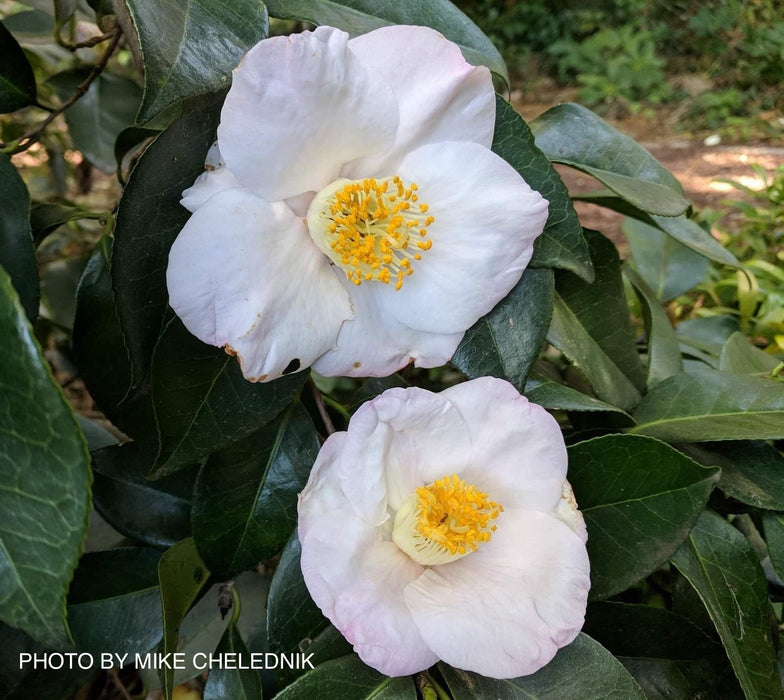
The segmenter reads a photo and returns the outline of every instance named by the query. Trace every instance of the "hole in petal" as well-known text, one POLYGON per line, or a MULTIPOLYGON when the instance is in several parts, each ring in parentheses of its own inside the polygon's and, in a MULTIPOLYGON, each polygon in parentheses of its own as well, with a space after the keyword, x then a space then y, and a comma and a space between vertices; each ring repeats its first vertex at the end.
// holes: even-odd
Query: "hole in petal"
POLYGON ((291 361, 282 372, 283 375, 287 375, 297 371, 300 369, 301 363, 299 358, 295 358, 291 360, 291 361))

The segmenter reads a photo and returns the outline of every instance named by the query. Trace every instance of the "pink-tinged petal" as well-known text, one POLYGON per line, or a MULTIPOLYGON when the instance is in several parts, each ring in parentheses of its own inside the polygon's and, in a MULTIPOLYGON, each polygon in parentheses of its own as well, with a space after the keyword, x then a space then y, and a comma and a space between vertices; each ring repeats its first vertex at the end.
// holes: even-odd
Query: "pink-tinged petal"
POLYGON ((325 376, 388 376, 412 362, 417 367, 428 368, 442 366, 448 362, 462 339, 464 333, 444 334, 415 330, 403 324, 380 309, 377 300, 377 295, 389 289, 378 282, 367 282, 358 287, 340 275, 341 281, 351 298, 355 316, 353 320, 342 325, 335 348, 324 355, 314 364, 314 370, 325 376))
POLYGON ((306 486, 299 495, 298 502, 298 529, 301 540, 305 537, 311 528, 313 522, 325 515, 346 508, 346 500, 341 487, 337 466, 346 438, 346 432, 337 432, 330 435, 321 447, 310 473, 306 486))
POLYGON ((404 181, 418 183, 419 203, 413 206, 429 207, 420 219, 432 216, 436 220, 426 228, 433 247, 421 252, 422 259, 413 263, 413 274, 405 278, 401 289, 397 291, 390 284, 378 298, 388 313, 412 328, 441 333, 454 333, 466 330, 504 298, 519 280, 532 254, 534 241, 542 232, 547 217, 548 203, 537 192, 533 191, 510 165, 489 150, 475 143, 446 142, 424 146, 406 156, 398 171, 404 181))
POLYGON ((213 195, 191 217, 172 246, 167 273, 170 304, 189 330, 204 342, 220 347, 237 356, 245 377, 252 381, 273 380, 287 369, 308 367, 319 356, 334 346, 341 323, 352 316, 349 300, 326 258, 312 243, 305 225, 285 204, 265 202, 245 189, 231 189, 213 195))
MULTIPOLYGON (((403 589, 421 575, 423 568, 411 560, 390 541, 382 539, 381 530, 360 519, 347 505, 342 512, 336 511, 312 521, 312 525, 304 535, 300 529, 302 551, 301 568, 305 582, 313 599, 325 615, 353 646, 364 663, 387 675, 398 676, 415 673, 431 666, 438 660, 422 639, 403 598, 403 589)), ((300 504, 301 517, 304 504, 300 504)))
POLYGON ((589 586, 589 562, 583 541, 559 519, 543 513, 509 509, 497 519, 498 528, 490 542, 480 545, 478 550, 455 562, 431 568, 404 589, 405 598, 424 640, 439 658, 453 666, 495 678, 510 678, 533 673, 550 661, 557 651, 575 638, 583 624, 589 586))
POLYGON ((489 377, 484 377, 453 386, 440 394, 461 412, 471 437, 472 465, 462 476, 507 508, 524 508, 550 512, 560 500, 567 471, 567 452, 561 431, 555 419, 541 407, 530 402, 505 380, 489 377))
POLYGON ((348 47, 348 34, 329 27, 320 27, 314 31, 267 39, 256 45, 243 59, 233 75, 233 82, 222 111, 218 133, 221 151, 229 168, 243 185, 268 201, 283 200, 310 191, 317 191, 338 177, 342 164, 357 158, 375 155, 386 150, 393 140, 398 120, 397 103, 390 87, 376 75, 370 73, 348 47))
POLYGON ((378 397, 360 407, 351 419, 339 464, 342 489, 358 516, 380 525, 389 518, 388 507, 396 511, 417 487, 430 483, 443 476, 455 472, 460 473, 466 466, 470 445, 467 429, 458 411, 438 395, 419 388, 389 389, 378 397))
POLYGON ((349 48, 366 66, 379 74, 392 87, 399 106, 399 124, 394 144, 390 150, 376 158, 366 158, 348 165, 343 172, 345 177, 359 177, 371 175, 386 176, 394 173, 406 154, 424 144, 443 141, 472 141, 489 149, 492 142, 495 120, 495 93, 488 68, 472 66, 465 61, 458 46, 430 28, 418 26, 390 26, 356 37, 349 42, 349 48))

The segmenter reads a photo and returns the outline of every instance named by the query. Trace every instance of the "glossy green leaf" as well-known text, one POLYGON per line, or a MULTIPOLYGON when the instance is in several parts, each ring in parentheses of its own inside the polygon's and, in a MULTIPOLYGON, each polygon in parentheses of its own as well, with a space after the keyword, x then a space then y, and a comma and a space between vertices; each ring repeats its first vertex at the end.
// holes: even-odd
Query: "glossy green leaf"
POLYGON ((645 605, 603 602, 589 605, 583 630, 615 655, 640 685, 647 698, 660 700, 678 698, 717 697, 735 700, 741 698, 740 689, 727 663, 726 657, 720 644, 687 619, 668 610, 645 605))
POLYGON ((569 478, 588 529, 588 552, 591 563, 591 599, 602 599, 619 592, 648 575, 665 562, 681 544, 704 507, 719 475, 717 469, 705 469, 670 446, 656 440, 627 435, 608 435, 569 446, 569 478))
POLYGON ((772 642, 769 621, 769 606, 766 580, 755 553, 746 538, 722 518, 710 512, 704 512, 688 538, 672 558, 672 562, 698 593, 719 633, 735 673, 748 698, 780 698, 784 697, 772 642))
POLYGON ((648 374, 647 383, 650 387, 669 377, 680 373, 684 371, 679 343, 674 329, 665 310, 656 296, 637 271, 627 265, 624 269, 624 273, 631 283, 640 300, 644 318, 648 344, 648 374))
MULTIPOLYGON (((238 669, 214 669, 210 671, 203 695, 203 700, 262 700, 262 689, 260 677, 258 671, 248 668, 238 669)), ((232 621, 227 628, 214 654, 233 654, 240 661, 237 665, 249 666, 250 656, 248 650, 236 626, 232 621)))
MULTIPOLYGON (((659 263, 669 265, 675 255, 681 263, 689 256, 678 248, 672 249, 672 243, 678 243, 695 253, 718 263, 738 267, 739 263, 735 256, 707 231, 685 215, 675 216, 661 216, 645 212, 607 190, 600 191, 574 196, 574 199, 602 206, 625 215, 631 219, 624 222, 624 231, 631 225, 630 242, 637 238, 639 252, 641 242, 645 241, 646 251, 640 255, 649 255, 647 249, 651 248, 665 256, 659 263), (661 242, 661 249, 658 242, 661 234, 656 235, 658 231, 668 234, 661 242), (642 224, 649 228, 641 228, 642 224)), ((685 287, 686 283, 696 276, 697 262, 694 270, 682 268, 682 272, 687 275, 680 280, 673 275, 668 281, 675 287, 685 287)), ((651 271, 657 277, 666 273, 651 271)), ((649 265, 657 265, 656 260, 651 260, 649 265)))
POLYGON ((780 364, 776 357, 767 353, 752 345, 743 333, 737 331, 731 335, 723 347, 719 359, 719 370, 740 374, 768 374, 780 364))
POLYGON ((559 410, 581 412, 606 412, 616 414, 624 418, 630 424, 634 423, 631 417, 623 410, 594 398, 563 384, 537 377, 528 380, 524 393, 529 400, 551 410, 559 410))
POLYGON ((780 577, 784 576, 784 513, 780 512, 769 512, 762 514, 762 523, 764 536, 771 562, 775 571, 780 577))
POLYGON ((0 113, 9 113, 30 105, 36 104, 36 83, 32 68, 18 42, 7 28, 0 21, 0 113))
POLYGON ((636 350, 625 299, 618 255, 614 245, 598 232, 586 231, 595 273, 594 283, 588 284, 571 273, 559 271, 556 275, 556 293, 552 321, 546 339, 573 361, 589 381, 599 398, 623 409, 629 409, 639 401, 640 391, 645 385, 645 374, 636 350))
POLYGON ((486 678, 474 673, 455 669, 442 663, 438 664, 455 700, 536 700, 540 699, 561 700, 568 698, 600 698, 604 700, 644 700, 644 696, 634 680, 614 657, 596 641, 581 633, 571 644, 561 649, 550 663, 532 675, 510 679, 496 679, 486 678))
POLYGON ((114 235, 115 239, 111 265, 111 275, 117 309, 133 369, 134 386, 139 386, 149 370, 153 349, 163 329, 168 299, 165 276, 170 246, 191 214, 178 203, 183 190, 192 185, 198 175, 204 171, 204 159, 208 149, 213 142, 224 95, 223 93, 185 102, 182 114, 142 155, 132 173, 119 204, 114 235))
POLYGON ((94 478, 93 493, 96 510, 114 529, 130 538, 155 547, 167 547, 191 535, 191 500, 198 467, 194 465, 162 479, 152 481, 147 478, 156 453, 155 445, 133 442, 92 452, 94 478))
POLYGON ((85 218, 85 211, 79 207, 62 204, 55 204, 43 202, 32 202, 30 209, 30 222, 33 238, 36 245, 40 244, 43 239, 62 225, 69 222, 85 218))
POLYGON ((770 444, 761 440, 743 440, 680 446, 681 450, 700 463, 707 466, 715 466, 721 468, 721 477, 718 486, 728 495, 744 503, 768 510, 784 510, 784 456, 770 444))
POLYGON ((677 241, 675 238, 650 225, 632 218, 626 218, 622 225, 623 232, 629 244, 634 265, 639 273, 658 299, 668 301, 696 286, 707 274, 710 264, 709 259, 677 241))
POLYGON ((311 599, 303 579, 300 566, 301 546, 295 531, 283 551, 271 583, 267 608, 267 636, 271 651, 288 651, 300 648, 304 640, 312 640, 329 625, 329 621, 324 617, 317 606, 311 599))
POLYGON ((784 437, 784 383, 769 379, 725 373, 705 368, 674 376, 656 385, 640 403, 633 415, 638 424, 629 431, 647 435, 673 442, 698 442, 714 440, 772 439, 784 437))
POLYGON ((268 16, 264 3, 259 0, 234 0, 231 4, 217 0, 185 0, 178 2, 167 0, 163 3, 151 3, 146 0, 125 0, 138 35, 145 66, 145 84, 144 95, 136 123, 144 124, 169 105, 181 99, 203 94, 228 86, 232 70, 249 49, 268 35, 268 16))
POLYGON ((683 189, 675 177, 640 145, 608 124, 588 109, 579 105, 567 103, 552 108, 530 123, 538 146, 552 161, 568 165, 591 175, 623 199, 646 212, 667 216, 677 216, 685 212, 690 203, 683 197, 683 189))
POLYGON ((65 595, 86 534, 90 509, 90 483, 89 460, 85 442, 71 409, 55 380, 27 321, 8 275, 0 268, 0 410, 0 562, 2 575, 0 617, 2 621, 24 630, 35 639, 48 646, 64 646, 68 639, 65 617, 65 595))
POLYGON ((0 152, 0 264, 10 276, 13 286, 16 290, 28 318, 32 321, 37 317, 40 293, 38 271, 29 219, 30 200, 27 188, 6 154, 0 152))
MULTIPOLYGON (((180 626, 185 616, 209 580, 210 573, 200 558, 191 537, 172 546, 161 556, 158 566, 158 572, 163 620, 163 637, 162 652, 166 654, 176 652, 180 626)), ((173 686, 173 668, 164 668, 162 673, 164 680, 164 689, 166 700, 170 700, 173 686)))
POLYGON ((594 278, 588 247, 582 235, 582 229, 565 186, 546 157, 536 146, 530 128, 515 110, 502 98, 496 97, 496 122, 492 150, 515 168, 531 187, 540 193, 549 203, 548 219, 543 232, 535 243, 531 265, 535 267, 552 267, 570 270, 588 282, 594 278))
POLYGON ((157 434, 148 385, 132 392, 131 364, 125 347, 113 296, 110 270, 113 239, 105 235, 97 244, 80 280, 76 295, 76 311, 73 329, 73 349, 80 375, 95 402, 113 424, 138 442, 157 443, 157 434))
POLYGON ((393 678, 384 675, 362 663, 356 655, 351 655, 329 661, 308 672, 275 696, 276 700, 311 700, 317 697, 322 700, 417 700, 417 694, 413 679, 408 676, 393 678))
POLYGON ((194 540, 205 563, 216 575, 229 578, 280 552, 297 523, 297 497, 305 485, 319 449, 318 437, 309 415, 299 402, 294 402, 279 419, 241 441, 211 455, 199 474, 195 487, 192 516, 194 540))
POLYGON ((739 330, 739 324, 736 318, 726 315, 700 317, 678 323, 676 333, 681 343, 683 353, 697 357, 713 367, 718 369, 718 359, 722 349, 731 335, 739 330))
MULTIPOLYGON (((65 117, 69 132, 75 147, 82 152, 88 161, 105 172, 111 173, 115 170, 114 145, 118 135, 132 124, 141 98, 141 90, 135 82, 126 77, 104 72, 92 81, 85 95, 66 110, 65 117)), ((59 73, 48 80, 63 101, 70 97, 87 77, 89 70, 79 69, 59 73)))
MULTIPOLYGON (((162 634, 162 620, 157 575, 157 568, 161 553, 152 549, 136 547, 124 547, 117 549, 88 553, 81 558, 68 594, 68 618, 76 648, 93 654, 96 658, 103 652, 132 655, 149 651, 160 641, 162 634)), ((115 666, 123 665, 115 660, 115 666)))
POLYGON ((520 281, 504 300, 466 332, 452 359, 452 364, 470 378, 482 376, 493 376, 506 379, 520 389, 524 387, 530 369, 537 358, 551 319, 554 289, 553 275, 551 270, 527 268, 520 281))
POLYGON ((458 44, 466 60, 474 65, 484 65, 509 83, 509 76, 504 62, 500 54, 487 37, 466 15, 446 0, 429 0, 426 4, 412 0, 272 0, 266 3, 271 15, 276 18, 300 20, 313 24, 337 27, 355 36, 389 25, 418 25, 431 27, 442 33, 445 37, 458 44))
POLYGON ((291 402, 307 378, 307 370, 267 383, 251 383, 243 377, 237 360, 220 349, 206 345, 190 334, 176 317, 166 328, 155 350, 152 372, 153 401, 159 433, 160 449, 155 465, 155 476, 162 476, 212 453, 245 437, 273 419, 291 402))

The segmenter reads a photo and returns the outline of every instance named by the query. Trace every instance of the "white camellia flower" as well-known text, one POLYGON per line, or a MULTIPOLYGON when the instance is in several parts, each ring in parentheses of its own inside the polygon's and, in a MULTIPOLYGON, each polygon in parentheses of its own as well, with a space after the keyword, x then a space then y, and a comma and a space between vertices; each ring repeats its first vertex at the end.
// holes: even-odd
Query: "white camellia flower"
POLYGON ((265 382, 310 364, 323 375, 390 375, 413 360, 420 367, 440 366, 450 359, 465 331, 508 293, 521 277, 547 216, 547 202, 527 185, 513 168, 490 151, 495 119, 495 98, 489 70, 467 64, 456 45, 425 27, 393 26, 350 39, 346 33, 330 27, 260 42, 241 61, 222 110, 217 142, 207 158, 206 171, 183 195, 182 203, 193 213, 171 249, 167 278, 171 306, 195 336, 238 357, 246 379, 265 382))
POLYGON ((315 602, 367 664, 390 676, 405 675, 424 670, 440 659, 453 666, 498 679, 531 674, 549 662, 559 648, 573 641, 583 624, 590 582, 585 525, 566 478, 567 454, 558 424, 544 409, 527 401, 507 381, 481 377, 436 394, 418 388, 389 390, 356 411, 346 432, 333 433, 323 445, 299 502, 299 530, 302 575, 315 602))

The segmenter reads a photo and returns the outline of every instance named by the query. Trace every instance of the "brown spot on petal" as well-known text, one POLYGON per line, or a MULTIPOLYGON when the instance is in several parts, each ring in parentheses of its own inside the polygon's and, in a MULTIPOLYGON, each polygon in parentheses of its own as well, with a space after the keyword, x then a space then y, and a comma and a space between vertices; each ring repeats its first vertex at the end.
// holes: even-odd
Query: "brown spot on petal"
POLYGON ((361 367, 361 362, 354 362, 353 365, 354 368, 357 369, 361 367))
POLYGON ((226 344, 223 349, 229 356, 236 357, 238 356, 238 352, 230 345, 226 344))

